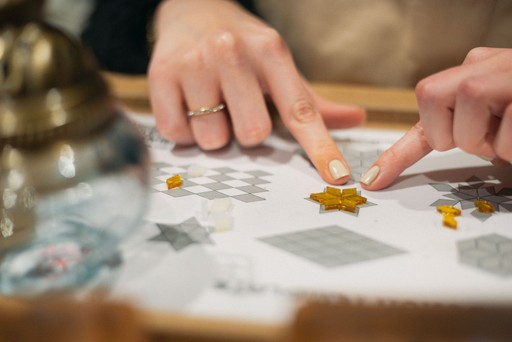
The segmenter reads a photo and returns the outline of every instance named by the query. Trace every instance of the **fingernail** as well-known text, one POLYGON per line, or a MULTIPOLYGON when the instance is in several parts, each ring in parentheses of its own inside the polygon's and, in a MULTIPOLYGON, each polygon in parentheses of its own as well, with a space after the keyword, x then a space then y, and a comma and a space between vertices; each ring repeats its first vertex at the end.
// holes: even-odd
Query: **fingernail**
POLYGON ((348 171, 342 162, 338 160, 333 160, 329 162, 329 169, 331 176, 335 179, 339 179, 348 175, 349 173, 348 171))
POLYGON ((360 181, 360 182, 364 184, 369 185, 375 180, 380 171, 380 169, 379 167, 375 165, 369 169, 361 176, 360 181))
POLYGON ((480 155, 478 155, 476 156, 483 160, 490 162, 494 159, 486 156, 480 155))

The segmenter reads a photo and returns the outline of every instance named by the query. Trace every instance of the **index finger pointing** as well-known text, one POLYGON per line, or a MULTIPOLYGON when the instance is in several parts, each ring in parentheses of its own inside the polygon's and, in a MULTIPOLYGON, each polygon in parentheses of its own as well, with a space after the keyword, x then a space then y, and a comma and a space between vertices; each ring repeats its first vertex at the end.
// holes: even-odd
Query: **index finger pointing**
POLYGON ((283 62, 282 60, 277 63, 266 63, 265 77, 270 94, 278 110, 284 124, 302 147, 321 176, 327 182, 333 184, 343 184, 349 180, 349 169, 347 164, 330 135, 324 123, 322 118, 295 67, 290 56, 283 62))
POLYGON ((381 155, 371 168, 369 168, 367 172, 363 174, 360 181, 363 187, 368 190, 378 190, 388 186, 406 169, 432 151, 423 132, 423 128, 419 122, 415 126, 410 129, 407 133, 381 155))

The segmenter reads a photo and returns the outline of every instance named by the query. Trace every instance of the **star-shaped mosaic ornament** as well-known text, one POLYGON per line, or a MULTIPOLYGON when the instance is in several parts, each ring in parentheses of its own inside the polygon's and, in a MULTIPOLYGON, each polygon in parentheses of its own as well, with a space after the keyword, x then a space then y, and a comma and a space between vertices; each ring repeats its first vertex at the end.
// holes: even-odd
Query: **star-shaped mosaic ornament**
POLYGON ((349 188, 341 189, 327 186, 323 192, 317 193, 312 193, 309 198, 306 199, 320 204, 320 213, 323 213, 337 211, 342 211, 357 216, 361 207, 377 205, 366 200, 356 188, 349 188))
POLYGON ((459 184, 455 186, 445 183, 429 183, 433 188, 440 192, 446 192, 443 195, 444 198, 439 199, 430 205, 435 207, 444 205, 451 206, 460 205, 462 210, 469 209, 473 209, 471 215, 482 221, 486 221, 492 214, 479 211, 475 205, 475 201, 480 200, 489 202, 494 208, 495 212, 512 212, 512 188, 503 187, 498 192, 497 184, 484 181, 476 177, 471 177, 464 183, 459 184))
POLYGON ((157 224, 157 226, 161 232, 160 234, 151 238, 150 241, 162 241, 169 242, 172 247, 177 251, 179 251, 192 244, 212 243, 206 228, 200 225, 196 218, 192 217, 183 222, 175 225, 157 224))

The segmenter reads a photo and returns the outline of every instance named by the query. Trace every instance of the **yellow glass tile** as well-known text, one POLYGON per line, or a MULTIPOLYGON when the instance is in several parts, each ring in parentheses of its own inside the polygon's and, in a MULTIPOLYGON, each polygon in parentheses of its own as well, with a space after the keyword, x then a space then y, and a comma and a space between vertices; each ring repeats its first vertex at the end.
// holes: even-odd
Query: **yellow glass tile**
POLYGON ((323 205, 325 210, 332 210, 337 209, 341 201, 339 198, 335 197, 330 197, 332 198, 328 198, 323 201, 322 202, 323 205))
POLYGON ((324 208, 324 210, 339 210, 341 203, 339 201, 336 203, 329 203, 323 204, 324 208))
POLYGON ((329 187, 330 186, 326 187, 326 193, 330 194, 337 197, 341 197, 341 190, 337 188, 329 187))
POLYGON ((452 229, 456 229, 457 227, 457 222, 455 219, 454 215, 448 214, 443 214, 443 225, 452 229))
POLYGON ((357 196, 357 189, 355 188, 345 188, 347 189, 343 189, 341 195, 342 199, 344 197, 357 196))
POLYGON ((320 202, 324 193, 311 193, 309 197, 311 199, 315 201, 320 202))
POLYGON ((357 206, 358 205, 365 204, 367 201, 368 200, 364 197, 357 195, 356 196, 352 196, 346 199, 355 202, 357 206))
POLYGON ((475 203, 474 203, 479 212, 484 213, 490 214, 495 212, 495 208, 494 207, 489 201, 483 200, 476 200, 475 203))
POLYGON ((169 190, 180 186, 184 183, 183 182, 181 177, 182 176, 178 174, 167 178, 166 182, 167 186, 167 187, 169 190))
POLYGON ((326 201, 330 199, 336 199, 337 197, 325 192, 321 192, 323 193, 314 193, 310 195, 310 199, 311 199, 323 204, 326 201))
POLYGON ((341 202, 341 204, 347 206, 351 207, 355 207, 359 204, 357 200, 357 199, 351 197, 349 198, 344 198, 341 202))
POLYGON ((352 212, 356 212, 357 207, 358 206, 351 203, 347 203, 346 200, 339 205, 339 210, 342 210, 352 212))
POLYGON ((461 210, 453 206, 444 205, 440 205, 436 207, 438 212, 439 212, 443 214, 449 214, 453 216, 460 216, 461 214, 461 210))

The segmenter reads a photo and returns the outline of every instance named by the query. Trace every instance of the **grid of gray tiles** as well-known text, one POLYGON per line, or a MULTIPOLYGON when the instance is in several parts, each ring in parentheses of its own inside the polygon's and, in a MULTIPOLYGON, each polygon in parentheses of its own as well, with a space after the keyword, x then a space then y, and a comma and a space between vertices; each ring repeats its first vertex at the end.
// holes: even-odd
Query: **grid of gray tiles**
POLYGON ((211 200, 217 198, 221 198, 230 197, 236 200, 247 203, 266 200, 261 194, 268 191, 265 186, 271 182, 265 178, 272 175, 262 170, 239 171, 229 167, 208 168, 205 175, 197 177, 189 177, 187 172, 189 165, 184 165, 178 166, 165 163, 154 163, 152 172, 151 183, 154 192, 160 192, 172 197, 197 196, 211 200), (179 173, 184 181, 181 187, 168 190, 165 185, 165 180, 169 177, 179 173))
POLYGON ((192 244, 212 243, 206 228, 200 225, 196 219, 192 217, 185 221, 175 225, 156 224, 159 229, 160 229, 161 233, 151 238, 150 241, 160 241, 169 242, 172 247, 177 251, 179 251, 192 244))
POLYGON ((457 244, 458 253, 460 262, 480 270, 492 273, 499 276, 506 277, 512 276, 512 239, 506 237, 498 234, 490 234, 488 235, 459 241, 457 244))
POLYGON ((334 225, 260 238, 259 240, 298 256, 313 262, 329 268, 367 261, 405 253, 404 251, 386 244, 351 231, 339 226, 334 225))

